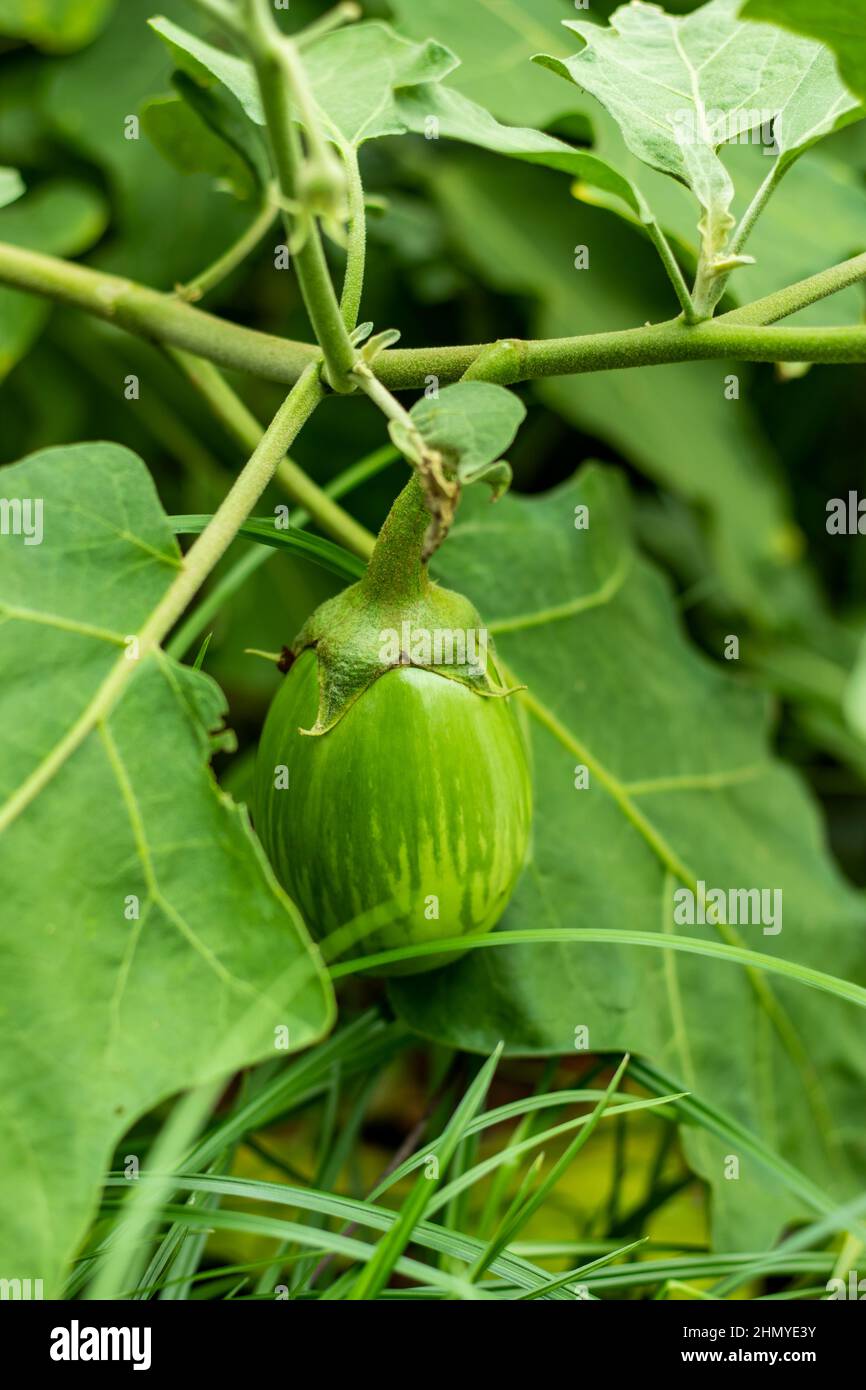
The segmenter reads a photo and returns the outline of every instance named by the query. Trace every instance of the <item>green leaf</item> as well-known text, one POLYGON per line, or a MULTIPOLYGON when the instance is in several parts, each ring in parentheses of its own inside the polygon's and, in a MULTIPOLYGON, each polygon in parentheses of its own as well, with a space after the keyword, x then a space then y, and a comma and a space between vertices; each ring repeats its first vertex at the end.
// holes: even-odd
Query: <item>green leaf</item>
POLYGON ((866 10, 860 0, 810 0, 747 0, 741 11, 743 19, 768 21, 826 44, 837 56, 842 77, 850 89, 862 101, 866 101, 866 10))
POLYGON ((388 25, 373 20, 334 31, 304 49, 304 60, 315 99, 329 125, 345 140, 356 147, 371 138, 405 133, 405 125, 400 116, 395 94, 418 85, 439 82, 457 66, 457 60, 451 50, 431 39, 418 44, 402 38, 388 25))
POLYGON ((451 0, 390 0, 399 30, 418 41, 433 33, 443 35, 462 63, 450 80, 460 93, 507 121, 547 128, 570 107, 561 88, 547 80, 546 74, 531 67, 530 58, 541 49, 566 58, 572 45, 561 24, 573 8, 564 0, 512 0, 508 4, 456 4, 451 0))
POLYGON ((0 167, 0 209, 15 201, 25 193, 25 186, 20 174, 16 169, 5 167, 0 167))
POLYGON ((690 186, 705 212, 719 218, 729 211, 734 195, 733 182, 718 153, 720 148, 772 122, 777 152, 784 162, 847 119, 859 104, 840 84, 830 52, 802 38, 782 38, 774 28, 750 28, 736 17, 741 0, 713 0, 686 17, 671 16, 659 7, 636 0, 613 13, 608 29, 586 21, 569 21, 567 25, 585 42, 582 52, 564 61, 544 54, 535 59, 595 95, 617 120, 629 147, 642 161, 690 186))
POLYGON ((156 16, 148 21, 149 25, 168 48, 178 68, 200 82, 206 82, 214 77, 235 97, 251 121, 260 126, 265 124, 255 74, 250 64, 238 56, 205 41, 164 16, 156 16))
POLYGON ((248 164, 201 120, 192 106, 180 96, 165 96, 151 99, 141 108, 141 123, 143 131, 164 157, 181 173, 205 173, 215 180, 218 187, 243 200, 248 199, 258 186, 252 175, 248 164))
MULTIPOLYGON (((683 635, 667 585, 636 553, 628 536, 626 490, 615 475, 594 465, 563 487, 540 498, 505 498, 490 521, 471 493, 439 559, 439 577, 478 603, 511 679, 528 684, 524 705, 532 737, 535 775, 534 849, 502 929, 593 927, 720 939, 811 968, 832 966, 834 974, 862 986, 866 972, 864 898, 846 886, 826 853, 823 829, 798 779, 771 757, 764 698, 693 651, 683 635), (689 926, 673 921, 674 891, 703 881, 708 887, 780 890, 782 932, 766 935, 761 925, 689 926), (578 507, 587 509, 588 529, 574 529, 578 507)), ((446 970, 389 985, 398 1012, 418 1031, 445 1044, 484 1052, 499 1036, 515 1054, 572 1053, 578 1027, 586 1027, 591 1051, 633 1050, 663 1066, 673 1084, 728 1112, 832 1194, 844 1198, 856 1184, 856 1133, 850 1122, 863 1087, 862 1015, 850 1005, 744 969, 716 968, 700 957, 612 946, 539 944, 475 952, 446 970)), ((690 1163, 713 1188, 716 1236, 721 1248, 761 1248, 801 1208, 750 1155, 706 1133, 683 1132, 690 1163), (739 1181, 726 1181, 724 1162, 729 1152, 740 1155, 739 1181)))
MULTIPOLYGON (((358 146, 370 139, 405 132, 406 126, 399 116, 395 90, 438 81, 453 69, 457 61, 448 49, 430 39, 421 45, 399 37, 388 25, 374 21, 336 30, 305 46, 303 57, 312 92, 326 132, 337 142, 358 146)), ((161 16, 149 22, 156 33, 168 45, 179 66, 194 78, 215 77, 231 92, 251 120, 259 126, 265 124, 254 69, 245 59, 216 48, 161 16)))
POLYGON ((618 200, 643 223, 652 222, 652 214, 638 189, 609 163, 592 153, 576 149, 562 141, 537 130, 503 125, 482 107, 449 87, 426 85, 398 94, 398 107, 408 127, 414 132, 423 134, 430 131, 429 121, 435 120, 436 138, 443 136, 498 153, 567 173, 618 200))
MULTIPOLYGON (((469 484, 481 480, 489 482, 496 498, 506 489, 510 480, 510 468, 499 461, 502 452, 510 446, 526 413, 522 402, 511 392, 500 386, 484 381, 463 381, 441 389, 436 396, 423 397, 411 408, 411 418, 425 442, 442 454, 447 469, 462 483, 469 484)), ((389 426, 394 443, 411 457, 412 445, 399 422, 389 426)))
POLYGON ((2 1066, 2 1267, 45 1280, 45 1297, 56 1297, 59 1279, 94 1213, 101 1178, 115 1144, 140 1115, 171 1095, 274 1053, 274 1027, 285 1024, 291 1050, 306 1046, 331 1026, 331 991, 296 910, 279 889, 252 834, 246 812, 221 793, 207 766, 213 747, 226 745, 224 696, 209 677, 176 664, 160 651, 144 658, 120 701, 69 757, 62 757, 62 742, 178 571, 180 554, 147 472, 138 457, 113 444, 87 444, 45 451, 4 470, 4 497, 43 502, 41 544, 8 533, 0 551, 0 639, 7 649, 1 691, 0 815, 4 816, 0 886, 4 901, 0 1009, 5 1024, 2 1066), (10 800, 35 769, 53 757, 49 780, 27 804, 10 800))
MULTIPOLYGON (((293 1207, 388 1234, 400 1219, 400 1214, 370 1202, 293 1185, 231 1177, 179 1174, 176 1180, 177 1190, 206 1193, 213 1192, 243 1200, 293 1207)), ((421 1220, 414 1229, 414 1242, 422 1248, 441 1253, 462 1263, 470 1263, 483 1248, 483 1244, 471 1236, 449 1231, 440 1224, 421 1220)), ((524 1259, 506 1252, 495 1261, 490 1270, 522 1289, 538 1289, 548 1281, 544 1270, 524 1259)), ((171 1213, 181 1226, 194 1225, 200 1216, 213 1216, 215 1224, 235 1218, 262 1225, 271 1234, 282 1234, 276 1227, 287 1225, 263 1215, 224 1211, 209 1213, 185 1204, 172 1209, 171 1213)), ((121 1176, 108 1177, 108 1186, 119 1186, 125 1181, 121 1176)), ((351 1259, 370 1252, 350 1247, 347 1252, 351 1259)), ((557 1290, 552 1296, 559 1302, 569 1299, 569 1295, 557 1290)), ((316 1239, 309 1227, 296 1227, 311 1239, 316 1239)), ((141 1182, 149 1181, 147 1174, 142 1174, 141 1182)))
MULTIPOLYGON (((728 287, 733 299, 743 302, 761 297, 806 278, 866 248, 866 190, 856 173, 826 151, 819 158, 802 160, 789 169, 750 235, 749 249, 756 262, 728 287), (817 205, 823 210, 819 221, 812 213, 817 205)), ((700 248, 691 197, 682 185, 644 165, 628 150, 614 121, 603 112, 597 113, 595 150, 600 159, 620 170, 680 250, 681 260, 690 269, 696 265, 700 248)), ((735 214, 745 211, 769 169, 764 146, 729 146, 724 157, 736 189, 735 214)), ((785 322, 791 325, 857 323, 862 317, 862 288, 856 286, 816 303, 785 322)), ((573 191, 581 201, 624 214, 623 202, 608 195, 589 168, 573 191)))
MULTIPOLYGON (((92 246, 106 229, 108 209, 104 198, 97 189, 79 182, 58 179, 41 184, 11 205, 0 211, 0 240, 55 255, 76 255, 92 246)), ((38 298, 0 287, 0 381, 27 352, 39 335, 51 312, 50 304, 38 298)))
POLYGON ((239 156, 247 166, 257 187, 263 190, 268 186, 271 177, 265 138, 262 129, 249 121, 232 96, 217 82, 205 86, 184 72, 175 72, 172 81, 177 93, 191 106, 205 126, 239 156))
POLYGON ((100 31, 111 14, 115 0, 3 0, 0 10, 0 34, 27 40, 50 52, 64 53, 88 44, 100 31))

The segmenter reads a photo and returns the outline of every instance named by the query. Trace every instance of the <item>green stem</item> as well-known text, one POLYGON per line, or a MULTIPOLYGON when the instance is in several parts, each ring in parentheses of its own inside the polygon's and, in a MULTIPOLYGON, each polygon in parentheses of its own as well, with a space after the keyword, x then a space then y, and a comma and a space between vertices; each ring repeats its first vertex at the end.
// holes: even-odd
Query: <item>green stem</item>
MULTIPOLYGON (((692 327, 678 321, 609 333, 536 341, 509 340, 514 348, 514 368, 499 379, 506 385, 541 377, 731 357, 758 362, 866 363, 866 326, 790 329, 764 326, 864 278, 862 256, 749 306, 692 327)), ((0 242, 0 282, 81 309, 148 340, 184 349, 216 364, 280 383, 293 383, 320 354, 316 345, 296 342, 242 327, 142 285, 46 255, 0 242)), ((423 388, 427 375, 437 375, 442 385, 458 380, 490 343, 431 348, 387 350, 376 361, 376 377, 390 391, 423 388)))
POLYGON ((745 248, 755 226, 786 170, 791 167, 794 161, 790 160, 786 163, 782 163, 781 159, 777 159, 749 205, 732 239, 730 250, 732 254, 740 254, 745 248))
MULTIPOLYGON (((277 29, 268 0, 247 0, 248 46, 256 72, 279 189, 285 203, 284 218, 290 245, 295 231, 288 207, 296 204, 300 154, 300 140, 293 118, 292 101, 304 123, 309 149, 322 168, 333 159, 321 133, 302 63, 293 44, 277 29)), ((353 389, 348 377, 356 358, 333 288, 318 226, 310 211, 303 211, 303 244, 294 253, 295 266, 306 309, 324 357, 326 378, 334 390, 344 393, 353 389)))
POLYGON ((426 563, 443 542, 449 531, 460 496, 459 484, 446 476, 441 454, 429 445, 420 432, 411 416, 377 377, 368 363, 362 360, 357 363, 353 373, 353 378, 390 421, 399 423, 409 441, 401 444, 408 461, 415 469, 424 497, 428 526, 423 551, 423 558, 426 563))
POLYGON ((431 522, 419 476, 415 474, 396 499, 382 527, 360 587, 370 598, 385 597, 391 602, 397 599, 410 602, 424 596, 430 585, 425 549, 425 539, 431 522))
POLYGON ((356 21, 364 17, 361 5, 352 0, 342 0, 334 8, 310 24, 294 36, 295 42, 300 49, 342 25, 356 21))
POLYGON ((774 323, 866 279, 866 254, 862 254, 749 304, 731 311, 716 319, 716 324, 764 326, 774 323))
MULTIPOLYGON (((776 159, 766 178, 759 188, 735 232, 730 244, 729 251, 730 256, 738 256, 742 254, 755 226, 786 170, 795 162, 791 159, 784 165, 780 159, 776 159)), ((717 276, 715 282, 710 288, 708 307, 711 314, 721 300, 731 277, 732 271, 717 276)))
MULTIPOLYGON (((265 564, 276 553, 272 548, 262 545, 252 545, 213 587, 173 635, 166 649, 168 654, 180 660, 220 611, 222 607, 253 573, 265 564)), ((335 500, 357 487, 401 456, 394 446, 387 445, 373 452, 349 467, 324 489, 328 496, 335 500)), ((311 518, 303 509, 291 516, 290 523, 293 528, 303 528, 311 518)))
POLYGON ((66 763, 95 727, 108 718, 136 669, 162 643, 208 575, 214 569, 270 481, 278 463, 324 395, 317 367, 312 366, 304 373, 281 406, 205 531, 188 551, 173 581, 136 635, 138 660, 131 660, 124 651, 75 722, 0 809, 0 833, 25 810, 66 763))
MULTIPOLYGON (((295 463, 288 458, 282 458, 276 468, 276 478, 292 501, 307 511, 322 531, 365 559, 372 553, 374 537, 333 500, 295 463)), ((206 400, 214 413, 234 439, 247 451, 255 448, 263 433, 260 423, 214 365, 181 350, 169 349, 169 354, 206 400)))
POLYGON ((189 303, 196 302, 230 275, 257 247, 276 217, 278 209, 269 199, 262 206, 248 227, 232 245, 208 267, 202 271, 191 281, 177 287, 176 292, 181 299, 189 303))
POLYGON ((340 304, 343 321, 349 331, 354 329, 358 321, 365 273, 366 253, 366 215, 364 190, 360 175, 357 153, 352 147, 346 147, 343 154, 348 179, 349 213, 347 259, 340 304))
POLYGON ((659 254, 667 272, 682 308, 686 322, 692 324, 698 321, 698 317, 693 299, 682 271, 667 237, 658 223, 653 219, 645 224, 649 236, 659 254))
POLYGON ((169 344, 199 355, 215 363, 290 384, 321 354, 316 345, 296 342, 241 327, 181 301, 176 295, 163 293, 121 277, 98 272, 81 265, 0 242, 0 282, 81 309, 152 342, 169 344))
POLYGON ((412 436, 419 449, 424 448, 424 442, 410 414, 392 394, 367 363, 358 363, 354 370, 355 379, 360 387, 369 398, 378 407, 388 420, 401 424, 412 436))

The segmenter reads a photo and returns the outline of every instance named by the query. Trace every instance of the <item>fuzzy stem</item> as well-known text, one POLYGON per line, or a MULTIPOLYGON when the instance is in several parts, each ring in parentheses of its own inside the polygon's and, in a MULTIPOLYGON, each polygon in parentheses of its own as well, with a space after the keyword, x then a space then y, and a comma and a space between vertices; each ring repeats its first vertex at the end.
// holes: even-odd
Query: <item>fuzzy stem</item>
MULTIPOLYGON (((300 139, 294 123, 293 102, 304 125, 310 156, 324 166, 330 156, 321 131, 303 67, 293 43, 280 33, 265 0, 247 0, 248 47, 257 78, 277 182, 285 203, 284 218, 290 246, 294 229, 288 208, 298 196, 297 183, 301 158, 300 139)), ((318 225, 310 210, 302 210, 306 222, 303 243, 294 255, 295 267, 307 312, 323 354, 327 381, 339 393, 354 389, 348 377, 356 359, 331 281, 318 225)))
POLYGON ((647 232, 661 259, 682 308, 685 322, 691 325, 699 320, 692 296, 682 271, 667 237, 656 220, 653 219, 645 224, 647 232))
POLYGON ((300 49, 313 42, 343 25, 352 23, 363 18, 363 11, 361 5, 350 0, 344 0, 318 19, 313 21, 305 28, 294 35, 294 41, 300 49))
MULTIPOLYGON (((729 249, 730 256, 739 256, 743 251, 755 226, 783 176, 792 165, 792 160, 783 164, 781 159, 777 159, 763 182, 745 213, 732 238, 729 249)), ((718 276, 716 283, 711 289, 709 300, 709 307, 711 314, 723 297, 732 272, 718 276)))
POLYGON ((234 243, 211 264, 196 275, 191 281, 176 287, 176 292, 181 299, 190 303, 196 302, 227 278, 256 249, 275 219, 278 211, 277 206, 268 197, 262 205, 249 225, 234 243))
POLYGON ((430 523, 430 516, 425 503, 422 483, 415 473, 395 501, 382 527, 361 586, 369 598, 386 597, 390 600, 412 601, 422 597, 429 588, 428 562, 425 558, 425 540, 430 523))
MULTIPOLYGON (((513 340, 514 370, 497 378, 503 386, 549 376, 634 368, 694 360, 736 359, 753 362, 866 363, 866 326, 789 328, 764 326, 866 278, 866 258, 857 257, 787 289, 711 321, 689 327, 680 320, 638 328, 546 340, 513 340)), ((152 342, 171 344, 226 367, 280 383, 293 383, 321 353, 315 345, 281 338, 235 324, 151 288, 71 262, 0 242, 0 283, 79 308, 152 342)), ((392 391, 422 389, 431 374, 444 386, 459 379, 489 344, 471 344, 411 349, 390 348, 375 360, 376 377, 392 391)))
POLYGON ((347 258, 345 273, 340 302, 340 308, 344 323, 349 331, 354 329, 358 320, 364 281, 366 257, 366 213, 363 185, 361 179, 356 151, 348 146, 343 152, 348 181, 349 215, 347 258))

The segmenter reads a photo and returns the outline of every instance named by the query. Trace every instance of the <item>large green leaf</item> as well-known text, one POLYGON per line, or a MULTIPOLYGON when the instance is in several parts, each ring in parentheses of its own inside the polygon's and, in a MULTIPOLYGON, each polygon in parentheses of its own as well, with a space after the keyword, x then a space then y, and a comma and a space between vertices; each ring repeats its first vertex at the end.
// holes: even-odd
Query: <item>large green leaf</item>
MULTIPOLYGON (((375 21, 333 31, 304 48, 304 63, 322 124, 337 142, 357 146, 372 138, 403 133, 406 128, 398 113, 395 90, 440 80, 454 68, 457 60, 449 50, 433 40, 418 45, 396 34, 389 26, 375 21)), ((150 21, 155 32, 167 44, 179 66, 193 77, 215 77, 233 94, 254 124, 263 125, 264 119, 254 69, 245 59, 217 48, 160 16, 150 21)))
MULTIPOLYGON (((108 221, 108 210, 104 199, 98 190, 82 183, 60 179, 44 183, 0 212, 0 240, 56 255, 75 255, 89 248, 102 234, 108 221)), ((24 355, 38 336, 51 312, 50 303, 3 287, 0 291, 0 381, 24 355)))
POLYGON ((688 185, 709 217, 717 220, 728 213, 734 196, 734 185, 719 153, 720 148, 764 125, 772 124, 776 151, 783 164, 853 115, 859 103, 840 83, 831 52, 810 41, 780 34, 778 28, 748 26, 738 18, 740 0, 713 0, 686 17, 672 16, 656 5, 635 1, 616 10, 607 28, 580 19, 568 23, 586 45, 579 54, 565 60, 544 56, 538 60, 595 95, 615 118, 630 149, 644 162, 688 185))
MULTIPOLYGON (((866 973, 866 903, 844 884, 828 856, 815 810, 795 776, 772 759, 763 697, 695 652, 683 635, 667 584, 636 553, 628 535, 626 490, 617 476, 594 465, 556 491, 539 498, 505 498, 492 514, 470 494, 438 562, 440 577, 478 603, 512 679, 528 684, 525 707, 534 755, 535 819, 532 854, 502 928, 556 927, 736 935, 744 945, 862 982, 866 973), (702 880, 709 888, 780 889, 783 930, 767 936, 759 925, 689 927, 674 923, 674 891, 702 880), (575 529, 575 508, 588 507, 589 529, 575 529), (588 768, 589 786, 577 790, 575 770, 588 768)), ((449 968, 390 986, 398 1011, 415 1029, 447 1044, 484 1052, 500 1037, 514 1054, 573 1053, 576 1028, 586 1025, 590 1050, 632 1050, 650 1057, 686 1089, 729 1112, 830 1191, 852 1191, 866 1174, 866 1146, 854 1118, 862 1106, 864 1074, 863 1020, 854 1009, 778 980, 761 982, 743 969, 631 947, 543 944, 474 953, 449 968)), ((717 1240, 721 1246, 760 1248, 795 1212, 761 1167, 742 1154, 736 1181, 724 1173, 728 1147, 700 1133, 684 1132, 690 1161, 714 1188, 717 1240)))
POLYGON ((8 533, 0 551, 0 639, 5 649, 0 705, 0 815, 5 821, 0 869, 3 911, 0 998, 4 1043, 0 1065, 0 1194, 0 1266, 12 1276, 42 1278, 49 1298, 86 1228, 112 1148, 137 1117, 165 1097, 275 1052, 275 1026, 286 1025, 288 1049, 304 1047, 321 1035, 332 1021, 331 989, 295 908, 278 887, 251 832, 246 812, 221 793, 206 765, 226 711, 222 694, 210 679, 157 653, 143 659, 120 702, 66 759, 56 755, 64 739, 178 571, 180 553, 146 470, 138 457, 115 445, 87 444, 40 453, 4 470, 3 497, 43 503, 41 544, 8 533), (55 754, 53 773, 37 796, 23 804, 11 801, 31 773, 55 754))
POLYGON ((398 101, 399 109, 409 129, 416 133, 427 133, 431 119, 435 122, 436 138, 454 139, 470 145, 570 174, 575 179, 585 181, 625 206, 639 221, 648 222, 652 216, 636 185, 620 173, 618 168, 588 151, 576 148, 557 138, 531 128, 504 125, 482 107, 457 91, 443 85, 434 86, 429 84, 399 93, 398 101))
POLYGON ((841 73, 848 86, 862 101, 866 101, 866 10, 860 0, 782 0, 747 0, 740 11, 745 19, 769 21, 824 43, 836 53, 841 73))
POLYGON ((241 200, 249 199, 258 187, 254 174, 246 160, 204 122, 190 103, 178 95, 167 95, 150 99, 141 109, 142 128, 150 141, 181 173, 207 173, 220 189, 225 189, 241 200))

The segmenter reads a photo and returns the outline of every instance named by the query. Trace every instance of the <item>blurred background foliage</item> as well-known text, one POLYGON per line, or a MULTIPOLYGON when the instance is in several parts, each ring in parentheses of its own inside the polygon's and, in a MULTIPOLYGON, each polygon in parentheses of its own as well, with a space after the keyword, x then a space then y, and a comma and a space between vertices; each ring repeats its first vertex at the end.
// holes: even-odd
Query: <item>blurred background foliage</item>
MULTIPOLYGON (((740 679, 765 685, 776 697, 778 746, 805 774, 822 802, 834 850, 850 879, 866 885, 866 699, 853 683, 866 629, 866 545, 826 534, 826 502, 865 485, 866 379, 862 366, 816 368, 803 372, 702 363, 551 380, 521 389, 530 414, 511 456, 517 491, 539 492, 570 476, 588 458, 615 462, 626 471, 636 500, 640 541, 670 575, 693 639, 717 660, 728 632, 741 636, 740 679), (739 400, 725 399, 725 378, 739 377, 739 400)), ((205 174, 180 173, 147 138, 125 139, 124 124, 150 99, 171 94, 171 58, 145 22, 157 10, 198 33, 209 28, 184 0, 44 0, 0 0, 0 163, 21 169, 28 194, 0 213, 0 239, 83 261, 167 291, 191 278, 234 240, 256 211, 205 174)), ((562 176, 417 137, 377 141, 361 150, 365 185, 383 204, 370 212, 368 273, 362 317, 401 330, 404 346, 592 332, 671 317, 676 309, 662 271, 641 233, 589 201, 562 176), (590 247, 589 272, 572 268, 577 244, 590 247)), ((153 347, 64 309, 0 288, 0 461, 9 462, 46 446, 102 437, 126 444, 148 461, 167 512, 212 511, 243 460, 169 359, 153 347), (139 399, 125 399, 125 378, 139 377, 139 399)), ((375 0, 364 7, 414 38, 437 37, 463 60, 452 82, 507 123, 534 125, 628 162, 612 123, 592 100, 527 60, 537 50, 567 53, 574 45, 558 22, 575 15, 569 0, 514 0, 505 8, 436 0, 375 0)), ((753 298, 866 249, 866 127, 861 123, 820 144, 789 177, 755 240, 756 267, 738 285, 753 298)), ((331 587, 324 573, 283 555, 269 559, 215 617, 206 665, 227 693, 240 751, 219 769, 227 785, 242 797, 260 724, 278 677, 245 648, 279 649, 331 587)), ((656 1119, 629 1124, 629 1165, 617 1151, 623 1133, 610 1125, 582 1157, 579 1188, 566 1179, 529 1234, 589 1240, 611 1201, 638 1207, 650 1171, 658 1191, 670 1185, 652 1234, 672 1242, 705 1240, 701 1194, 670 1145, 659 1156, 656 1119)), ((248 264, 207 297, 204 307, 267 332, 309 338, 295 278, 273 267, 274 229, 248 264)), ((365 1123, 356 1184, 366 1191, 424 1110, 436 1049, 415 1050, 395 1060, 365 1123)), ((322 485, 384 441, 380 418, 363 400, 325 402, 297 443, 296 460, 322 485)), ((275 1152, 245 1153, 250 1173, 275 1177, 281 1163, 314 1170, 318 1119, 307 1117, 272 1137, 275 1152)), ((351 498, 350 508, 370 528, 378 527, 405 474, 398 460, 351 498)), ((688 260, 691 210, 677 187, 645 171, 688 260)), ((808 311, 825 323, 859 321, 865 312, 862 285, 808 311)), ((280 400, 279 387, 238 376, 232 382, 263 421, 280 400)), ((495 1083, 520 1095, 537 1083, 541 1065, 510 1062, 495 1083)), ((746 148, 731 159, 743 197, 762 175, 760 149, 746 148)), ((292 0, 290 24, 299 28, 328 6, 292 0)), ((222 1235, 223 1253, 243 1253, 243 1239, 222 1235)), ((603 21, 613 0, 593 0, 592 16, 603 21)), ((670 10, 691 11, 691 0, 666 0, 670 10)), ((565 1063, 557 1084, 578 1085, 571 1073, 565 1063)), ((222 566, 230 566, 248 543, 238 542, 222 566)), ((284 500, 275 487, 260 510, 284 500)), ((358 1007, 373 987, 357 984, 358 1007)))

